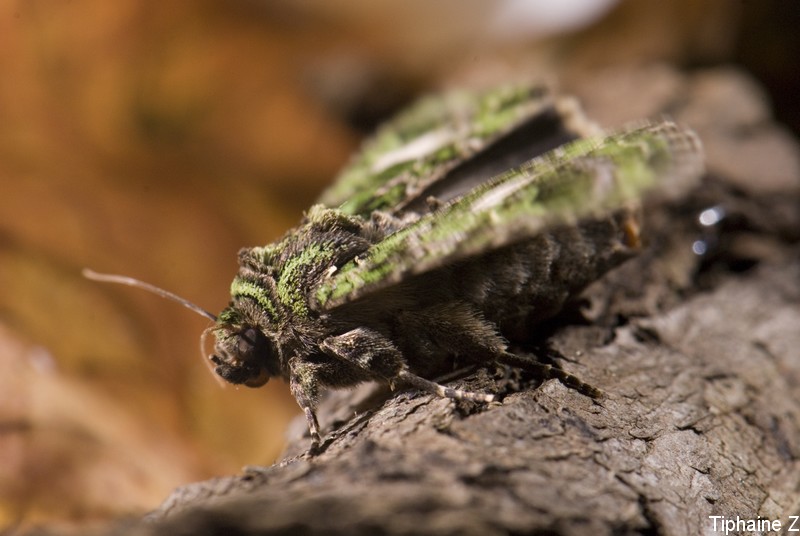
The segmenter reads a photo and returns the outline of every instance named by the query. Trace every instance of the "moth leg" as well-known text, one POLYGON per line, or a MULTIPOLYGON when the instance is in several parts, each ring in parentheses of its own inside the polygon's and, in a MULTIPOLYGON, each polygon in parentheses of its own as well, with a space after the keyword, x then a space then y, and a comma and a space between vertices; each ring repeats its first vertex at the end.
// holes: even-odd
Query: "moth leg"
POLYGON ((389 339, 378 332, 367 328, 360 327, 339 335, 328 337, 320 344, 320 348, 327 354, 337 358, 349 364, 354 365, 368 377, 372 379, 392 382, 406 366, 406 362, 398 348, 389 339))
POLYGON ((476 393, 447 387, 421 377, 410 372, 401 352, 389 339, 376 331, 365 328, 357 328, 341 335, 330 337, 324 340, 321 347, 325 352, 360 367, 372 378, 388 382, 393 389, 396 383, 404 383, 430 393, 443 397, 461 400, 470 400, 487 403, 496 399, 492 394, 476 393))
POLYGON ((592 398, 600 398, 604 395, 602 391, 587 383, 575 376, 559 368, 549 364, 539 362, 531 358, 508 352, 504 352, 496 358, 499 362, 526 370, 535 374, 543 380, 552 379, 557 379, 566 386, 592 398))
POLYGON ((401 381, 419 389, 444 398, 449 398, 459 400, 467 400, 484 403, 488 403, 493 402, 496 398, 494 394, 480 393, 447 387, 421 377, 414 374, 406 370, 399 372, 397 378, 401 381))
POLYGON ((315 376, 313 367, 298 362, 298 360, 290 360, 290 369, 291 371, 289 381, 290 391, 303 411, 306 418, 311 438, 312 450, 318 447, 321 441, 319 426, 315 411, 316 405, 318 398, 318 382, 315 376))

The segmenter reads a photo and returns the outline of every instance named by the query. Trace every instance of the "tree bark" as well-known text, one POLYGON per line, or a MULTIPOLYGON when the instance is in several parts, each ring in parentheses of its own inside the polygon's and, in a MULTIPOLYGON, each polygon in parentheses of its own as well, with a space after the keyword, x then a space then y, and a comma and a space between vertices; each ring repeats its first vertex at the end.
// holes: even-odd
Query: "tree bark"
MULTIPOLYGON (((768 116, 760 94, 749 79, 734 71, 709 71, 686 76, 659 68, 658 74, 680 80, 673 95, 652 104, 651 115, 664 111, 698 129, 708 151, 708 174, 702 187, 681 202, 649 212, 647 219, 648 250, 586 289, 582 305, 542 327, 536 352, 606 393, 595 401, 553 380, 540 384, 516 371, 484 369, 455 382, 459 387, 507 393, 500 403, 486 407, 447 400, 414 391, 395 393, 372 387, 331 395, 318 411, 326 437, 320 454, 310 455, 304 422, 299 420, 284 458, 275 465, 180 488, 158 510, 132 528, 136 534, 430 534, 434 535, 551 534, 714 534, 712 517, 779 520, 785 528, 800 511, 800 173, 797 145, 768 116), (714 226, 697 225, 698 213, 711 206, 723 207, 725 217, 714 226), (695 242, 708 248, 703 256, 691 252, 695 242)), ((658 77, 631 71, 641 93, 658 77)), ((613 117, 602 98, 584 95, 589 111, 600 106, 613 117)), ((629 100, 617 94, 620 111, 629 100)))

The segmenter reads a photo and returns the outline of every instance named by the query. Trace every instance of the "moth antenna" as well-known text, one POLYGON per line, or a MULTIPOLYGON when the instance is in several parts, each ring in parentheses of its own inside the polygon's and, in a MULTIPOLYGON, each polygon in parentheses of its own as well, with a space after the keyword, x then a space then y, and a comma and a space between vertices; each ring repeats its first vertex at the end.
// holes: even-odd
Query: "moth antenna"
POLYGON ((217 321, 217 316, 209 312, 195 304, 175 294, 145 282, 127 276, 99 273, 84 267, 81 274, 88 279, 101 282, 115 283, 130 286, 144 290, 178 303, 191 310, 213 321, 217 321))
POLYGON ((226 387, 228 385, 219 375, 215 373, 215 367, 210 358, 206 343, 208 334, 214 330, 215 326, 210 326, 203 331, 200 337, 200 348, 204 363, 217 383, 222 387, 226 387))

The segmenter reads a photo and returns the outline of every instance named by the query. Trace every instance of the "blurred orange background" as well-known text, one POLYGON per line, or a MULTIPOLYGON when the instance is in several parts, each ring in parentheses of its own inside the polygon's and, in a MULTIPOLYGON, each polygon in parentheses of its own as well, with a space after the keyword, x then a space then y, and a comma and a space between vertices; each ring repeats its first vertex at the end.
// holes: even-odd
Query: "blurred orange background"
MULTIPOLYGON (((0 4, 0 464, 0 525, 92 521, 154 509, 176 485, 238 471, 243 464, 270 464, 280 452, 287 422, 299 412, 285 385, 274 381, 261 390, 220 388, 201 361, 197 339, 208 322, 178 306, 137 290, 89 282, 81 277, 81 268, 129 275, 171 290, 216 313, 226 305, 238 248, 272 242, 293 225, 377 121, 421 91, 446 85, 501 82, 507 78, 556 77, 575 80, 594 68, 658 61, 690 66, 746 59, 741 42, 748 29, 739 4, 723 0, 659 2, 573 0, 566 14, 547 11, 547 2, 454 0, 395 3, 356 1, 344 6, 327 2, 174 0, 162 2, 79 0, 8 0, 0 4)), ((781 55, 761 69, 781 71, 781 55)))

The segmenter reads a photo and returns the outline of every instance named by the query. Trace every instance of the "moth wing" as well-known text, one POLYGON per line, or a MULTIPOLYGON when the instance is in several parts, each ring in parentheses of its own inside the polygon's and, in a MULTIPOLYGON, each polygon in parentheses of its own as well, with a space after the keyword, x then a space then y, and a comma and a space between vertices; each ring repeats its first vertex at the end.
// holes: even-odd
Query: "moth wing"
POLYGON ((338 269, 315 290, 316 305, 324 311, 358 299, 370 293, 393 285, 409 277, 534 236, 555 225, 572 224, 583 218, 603 215, 638 200, 649 191, 665 197, 676 196, 696 183, 703 170, 703 156, 699 140, 694 133, 671 122, 649 124, 608 137, 583 139, 568 144, 488 181, 448 204, 390 235, 338 269))
POLYGON ((483 92, 457 91, 426 97, 382 126, 372 138, 368 140, 338 176, 334 184, 321 195, 319 202, 326 206, 337 208, 348 214, 368 217, 372 211, 379 210, 393 214, 401 212, 423 214, 431 211, 426 201, 430 196, 443 203, 464 194, 486 179, 587 133, 588 122, 568 98, 555 98, 544 86, 510 86, 483 92))

